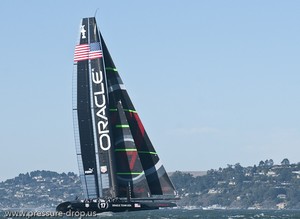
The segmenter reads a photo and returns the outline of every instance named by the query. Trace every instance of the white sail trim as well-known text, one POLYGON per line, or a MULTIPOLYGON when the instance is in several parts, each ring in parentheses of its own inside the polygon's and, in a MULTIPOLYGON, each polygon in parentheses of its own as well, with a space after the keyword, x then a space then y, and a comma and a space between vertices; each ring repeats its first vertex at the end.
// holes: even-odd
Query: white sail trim
POLYGON ((164 176, 165 170, 161 161, 159 160, 157 164, 154 166, 146 170, 145 170, 139 175, 131 179, 124 178, 120 176, 118 176, 118 179, 129 182, 133 181, 134 184, 139 182, 143 180, 145 176, 150 175, 154 173, 157 173, 158 177, 164 176))
POLYGON ((117 145, 123 142, 134 142, 134 138, 133 140, 132 135, 125 135, 121 137, 119 137, 121 138, 115 141, 115 145, 117 145))
POLYGON ((103 189, 102 176, 100 172, 100 167, 99 150, 97 136, 97 134, 95 118, 94 109, 95 111, 94 104, 93 87, 92 82, 91 63, 89 60, 89 70, 90 68, 89 75, 89 79, 90 85, 89 83, 90 89, 90 94, 91 110, 93 129, 94 143, 95 147, 96 159, 97 179, 99 188, 99 196, 102 197, 103 195, 103 189))
POLYGON ((142 180, 146 180, 145 178, 145 174, 143 171, 141 174, 137 176, 132 178, 132 179, 125 178, 120 176, 117 176, 118 179, 126 182, 131 182, 132 180, 133 184, 136 184, 142 181, 142 180))
POLYGON ((160 177, 164 174, 163 173, 159 173, 162 171, 158 171, 162 166, 163 168, 163 165, 161 161, 159 160, 156 164, 156 165, 146 170, 144 170, 146 176, 149 175, 153 174, 153 173, 157 172, 158 176, 159 177, 160 177))

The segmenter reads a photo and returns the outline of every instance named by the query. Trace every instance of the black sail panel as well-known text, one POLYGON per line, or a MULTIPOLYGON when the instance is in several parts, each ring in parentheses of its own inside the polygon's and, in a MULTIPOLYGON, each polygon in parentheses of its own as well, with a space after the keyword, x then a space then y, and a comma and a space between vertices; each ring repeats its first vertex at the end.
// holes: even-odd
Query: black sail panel
MULTIPOLYGON (((148 185, 149 191, 149 195, 155 195, 174 194, 175 189, 170 180, 150 140, 138 115, 130 99, 120 76, 115 66, 104 41, 100 33, 103 50, 106 71, 107 77, 109 96, 110 101, 109 105, 110 107, 110 111, 119 111, 118 104, 120 101, 122 104, 122 109, 124 112, 127 124, 126 125, 130 131, 135 147, 137 151, 138 160, 141 164, 143 170, 142 174, 145 178, 148 185)), ((118 169, 121 164, 117 162, 116 168, 118 169)), ((113 130, 113 135, 120 135, 113 130)), ((118 180, 118 185, 123 183, 118 180)), ((120 156, 116 151, 116 157, 120 156)), ((134 183, 133 188, 134 190, 134 183)))
POLYGON ((118 183, 118 193, 117 193, 119 197, 126 197, 129 184, 131 188, 131 196, 135 198, 146 197, 150 194, 150 191, 144 174, 143 169, 134 140, 129 127, 121 101, 118 101, 116 109, 111 109, 112 121, 114 137, 114 143, 116 162, 116 172, 118 183))
POLYGON ((93 131, 91 107, 90 90, 91 90, 90 83, 90 78, 88 73, 90 70, 87 53, 88 37, 87 29, 88 27, 88 19, 82 19, 80 30, 80 35, 79 44, 75 47, 74 64, 74 78, 75 82, 74 87, 73 109, 75 133, 77 157, 79 166, 81 180, 86 198, 93 198, 99 196, 99 187, 98 180, 95 148, 93 131))
POLYGON ((128 111, 126 114, 130 128, 132 131, 139 152, 139 156, 142 162, 144 170, 148 183, 150 190, 152 195, 174 194, 174 187, 171 182, 151 142, 148 136, 138 115, 136 112, 128 111))
POLYGON ((96 198, 106 196, 115 196, 115 182, 113 150, 111 150, 112 135, 110 131, 109 117, 107 83, 103 60, 103 56, 99 34, 96 23, 95 18, 83 18, 80 27, 80 34, 79 43, 75 46, 74 64, 75 68, 74 75, 73 106, 74 125, 77 157, 79 166, 79 170, 84 192, 86 198, 96 198))

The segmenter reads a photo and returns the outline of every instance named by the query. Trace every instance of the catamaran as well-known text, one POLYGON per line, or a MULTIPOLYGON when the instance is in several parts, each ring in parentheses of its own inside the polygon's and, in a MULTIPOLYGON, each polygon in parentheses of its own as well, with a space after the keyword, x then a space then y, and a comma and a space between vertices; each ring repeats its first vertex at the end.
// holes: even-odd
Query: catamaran
POLYGON ((64 212, 71 211, 82 211, 89 212, 94 211, 98 213, 109 211, 115 212, 157 209, 164 207, 175 207, 176 191, 146 132, 137 112, 131 101, 116 67, 112 59, 102 36, 97 26, 95 17, 81 19, 79 39, 75 48, 74 61, 73 88, 73 111, 75 142, 80 178, 82 184, 84 199, 64 202, 58 205, 56 210, 64 212))

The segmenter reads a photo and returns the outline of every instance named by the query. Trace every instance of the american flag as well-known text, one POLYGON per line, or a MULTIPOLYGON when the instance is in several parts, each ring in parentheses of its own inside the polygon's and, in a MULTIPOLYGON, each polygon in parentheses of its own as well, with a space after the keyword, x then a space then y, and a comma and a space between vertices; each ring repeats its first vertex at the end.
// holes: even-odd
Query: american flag
POLYGON ((102 52, 100 47, 100 43, 98 42, 94 43, 91 43, 90 46, 89 59, 94 59, 103 57, 102 56, 102 52))
POLYGON ((76 62, 84 60, 89 60, 93 59, 100 58, 102 57, 102 53, 100 45, 100 43, 98 42, 95 43, 87 44, 76 45, 75 50, 74 58, 74 62, 76 62))
POLYGON ((89 51, 90 48, 88 44, 82 44, 80 45, 76 45, 75 50, 74 58, 74 62, 80 61, 82 60, 86 60, 88 59, 88 55, 89 51))
POLYGON ((141 204, 139 203, 134 203, 134 207, 137 208, 141 208, 141 204))

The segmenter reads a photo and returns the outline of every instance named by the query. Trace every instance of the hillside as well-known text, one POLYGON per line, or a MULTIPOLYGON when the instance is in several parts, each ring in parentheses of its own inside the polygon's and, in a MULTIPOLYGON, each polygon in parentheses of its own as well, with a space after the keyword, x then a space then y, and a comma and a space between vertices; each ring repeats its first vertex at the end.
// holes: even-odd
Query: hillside
POLYGON ((258 166, 248 167, 242 167, 240 164, 230 165, 226 168, 220 168, 217 170, 209 170, 206 175, 195 177, 188 173, 176 172, 171 177, 177 190, 182 198, 178 204, 182 206, 213 207, 240 208, 246 209, 250 208, 265 209, 280 209, 284 208, 293 209, 300 209, 300 163, 296 164, 290 164, 286 158, 280 165, 274 165, 272 159, 265 162, 261 161, 258 166))
MULTIPOLYGON (((290 164, 286 158, 280 165, 274 165, 272 160, 261 161, 257 166, 243 167, 239 164, 229 165, 225 168, 220 168, 217 170, 210 170, 206 172, 201 171, 181 172, 178 171, 171 174, 171 178, 181 198, 178 202, 178 206, 193 206, 207 208, 233 208, 246 209, 250 208, 273 209, 279 209, 283 208, 292 209, 300 209, 300 163, 296 164, 290 164)), ((50 171, 34 171, 26 174, 20 174, 16 177, 0 183, 0 209, 11 208, 19 208, 49 209, 54 210, 58 203, 68 200, 74 200, 77 196, 82 197, 81 186, 79 176, 73 173, 58 173, 50 171)))
POLYGON ((11 208, 30 208, 55 209, 56 205, 61 202, 67 200, 74 200, 77 195, 80 196, 81 194, 81 184, 79 178, 76 174, 70 172, 66 174, 66 173, 59 174, 55 172, 49 171, 33 171, 33 172, 22 174, 12 179, 9 179, 5 181, 0 183, 0 209, 11 208))

